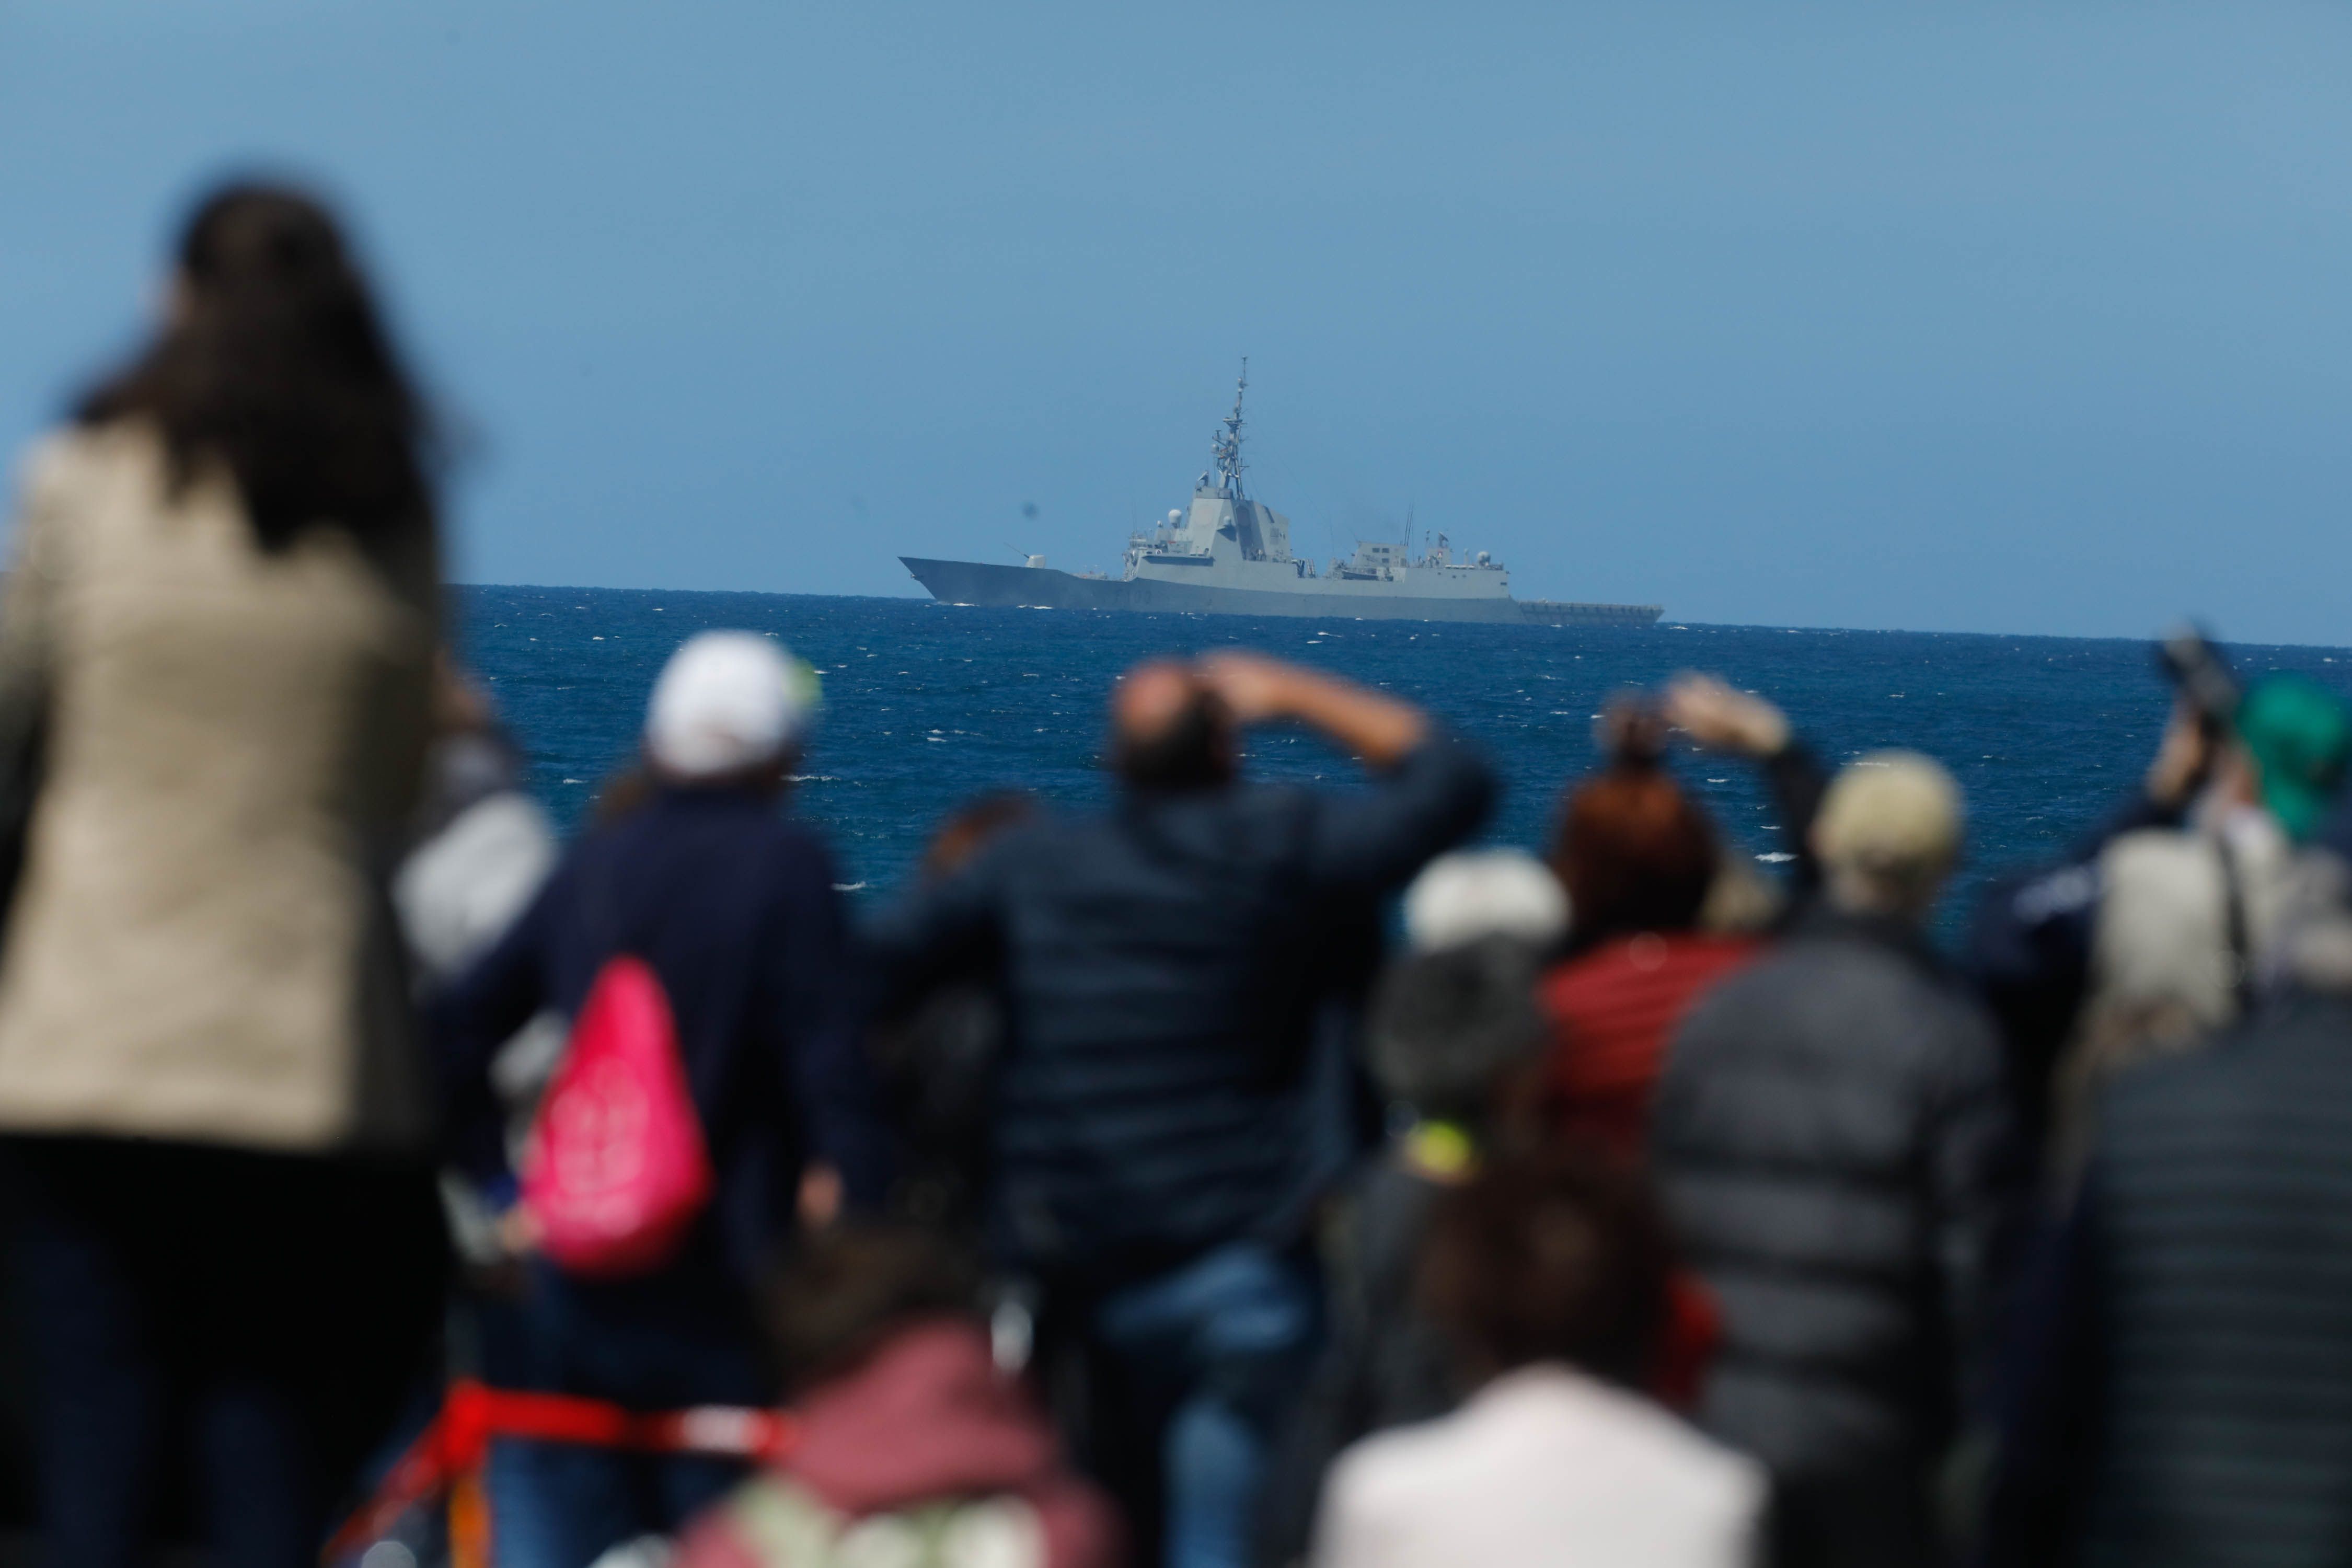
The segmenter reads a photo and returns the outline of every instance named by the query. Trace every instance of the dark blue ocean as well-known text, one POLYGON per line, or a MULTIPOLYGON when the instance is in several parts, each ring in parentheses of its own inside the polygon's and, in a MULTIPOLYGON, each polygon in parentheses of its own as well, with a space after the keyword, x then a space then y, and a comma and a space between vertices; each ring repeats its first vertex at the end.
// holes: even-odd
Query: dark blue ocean
MULTIPOLYGON (((1106 798, 1098 756, 1106 695, 1120 669, 1150 654, 1242 645, 1386 688, 1422 702, 1488 749, 1508 784, 1491 839, 1541 849, 1563 787, 1596 764, 1591 722, 1609 695, 1697 668, 1776 700, 1828 761, 1900 744, 1940 757, 1966 787, 1970 813, 1969 861, 1945 923, 1987 872, 2051 854, 2136 787, 2166 717, 2168 696, 2145 642, 1667 625, 1647 629, 1506 627, 950 607, 908 599, 481 586, 462 591, 462 640, 530 758, 532 785, 567 827, 577 825, 603 778, 629 762, 649 684, 671 648, 698 629, 735 626, 775 634, 823 672, 826 707, 797 784, 797 808, 834 846, 843 882, 876 897, 900 884, 940 817, 978 791, 1016 785, 1079 806, 1106 798)), ((1733 760, 1685 753, 1675 764, 1745 853, 1775 858, 1790 848, 1754 774, 1733 760)), ((1273 731, 1252 742, 1250 766, 1262 776, 1351 781, 1352 763, 1306 736, 1273 731)), ((2297 668, 2352 696, 2352 654, 2328 647, 2232 647, 2241 672, 2297 668)))

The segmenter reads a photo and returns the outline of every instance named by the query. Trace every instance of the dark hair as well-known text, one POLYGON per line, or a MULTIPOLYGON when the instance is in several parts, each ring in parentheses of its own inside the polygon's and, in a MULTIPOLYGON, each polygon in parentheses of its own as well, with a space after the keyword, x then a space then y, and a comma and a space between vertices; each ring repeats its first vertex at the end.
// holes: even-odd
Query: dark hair
POLYGON ((1572 926, 1569 945, 1580 950, 1615 935, 1648 931, 1679 931, 1693 928, 1718 869, 1717 836, 1706 816, 1660 766, 1636 757, 1624 757, 1576 790, 1566 802, 1550 863, 1569 893, 1572 926))
POLYGON ((1036 799, 1024 790, 1000 789, 984 792, 952 812, 935 831, 919 862, 920 873, 927 879, 940 878, 957 870, 998 834, 1036 814, 1036 799))
POLYGON ((929 1230, 905 1224, 860 1221, 807 1237, 772 1280, 766 1293, 766 1316, 773 1354, 790 1385, 798 1388, 847 1370, 902 1324, 923 1318, 979 1316, 982 1280, 973 1258, 929 1230))
POLYGON ((1423 1116, 1483 1123, 1493 1110, 1502 1073, 1529 1058, 1545 1041, 1545 1024, 1533 994, 1541 958, 1533 945, 1504 935, 1491 936, 1402 959, 1383 973, 1374 991, 1367 1026, 1367 1058, 1375 1081, 1385 1094, 1408 1104, 1423 1116))
POLYGON ((599 785, 589 815, 592 826, 606 827, 631 816, 651 803, 659 792, 659 785, 651 769, 641 762, 618 769, 607 775, 599 785))
POLYGON ((77 416, 86 426, 139 417, 152 421, 165 444, 174 490, 184 489, 206 462, 221 462, 234 479, 260 547, 277 552, 313 523, 331 521, 349 529, 365 547, 434 525, 427 473, 428 420, 381 322, 374 302, 334 222, 318 203, 291 190, 241 183, 218 190, 197 206, 178 247, 175 303, 169 321, 138 358, 83 396, 77 416))
POLYGON ((1471 1374, 1481 1380, 1534 1362, 1561 1361, 1622 1382, 1638 1382, 1648 1370, 1668 1312, 1671 1250, 1666 1226, 1646 1184, 1635 1172, 1582 1149, 1559 1148, 1492 1163, 1467 1184, 1443 1193, 1432 1213, 1422 1250, 1418 1282, 1423 1310, 1450 1336, 1471 1374))
POLYGON ((1122 734, 1114 742, 1112 767, 1128 784, 1145 789, 1178 791, 1214 788, 1230 782, 1234 773, 1234 726, 1223 701, 1212 691, 1197 689, 1179 712, 1164 727, 1140 740, 1122 734))

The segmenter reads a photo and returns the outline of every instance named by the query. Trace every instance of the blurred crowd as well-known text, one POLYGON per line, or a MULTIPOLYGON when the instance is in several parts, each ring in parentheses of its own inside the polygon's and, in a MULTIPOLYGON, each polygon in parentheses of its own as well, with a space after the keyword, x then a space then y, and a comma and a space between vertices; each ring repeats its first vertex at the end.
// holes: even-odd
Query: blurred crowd
POLYGON ((436 434, 331 216, 299 192, 239 184, 205 200, 186 226, 151 342, 97 384, 26 462, 0 622, 0 1193, 45 1552, 64 1568, 122 1568, 180 1539, 234 1568, 295 1568, 394 1463, 453 1378, 643 1413, 787 1410, 791 1437, 761 1458, 503 1436, 449 1510, 352 1547, 369 1565, 919 1568, 1448 1568, 1458 1563, 1820 1566, 2326 1563, 2352 1556, 2352 820, 2339 798, 2352 722, 2336 695, 2293 675, 2242 681, 2199 638, 2164 645, 2179 698, 2144 781, 2059 861, 1999 875, 1945 949, 1931 920, 1965 847, 1962 792, 1928 756, 1885 751, 1831 772, 1768 698, 1696 673, 1614 701, 1541 855, 1476 844, 1498 790, 1487 761, 1441 718, 1386 693, 1240 651, 1139 664, 1109 694, 1101 809, 1000 791, 940 824, 911 886, 856 911, 789 789, 823 712, 815 676, 771 637, 705 632, 679 647, 647 695, 641 749, 570 843, 558 841, 489 700, 450 657, 440 609, 436 434), (1756 768, 1796 855, 1773 877, 1730 844, 1675 767, 1695 748, 1756 768), (1253 782, 1249 734, 1301 726, 1362 764, 1347 788, 1253 782))

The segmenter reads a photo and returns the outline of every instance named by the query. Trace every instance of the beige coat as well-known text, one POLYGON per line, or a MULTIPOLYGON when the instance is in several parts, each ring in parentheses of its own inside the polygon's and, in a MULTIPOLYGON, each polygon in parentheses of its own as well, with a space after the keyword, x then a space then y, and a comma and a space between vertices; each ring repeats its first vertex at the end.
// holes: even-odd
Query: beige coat
POLYGON ((290 1151, 415 1150, 427 1131, 425 1086, 383 884, 421 781, 437 616, 437 576, 428 546, 393 564, 369 562, 346 531, 322 525, 275 556, 259 551, 225 474, 169 496, 161 445, 142 426, 128 425, 53 437, 28 461, 0 622, 0 760, 26 744, 47 708, 47 763, 0 970, 0 1129, 148 1136, 290 1151))

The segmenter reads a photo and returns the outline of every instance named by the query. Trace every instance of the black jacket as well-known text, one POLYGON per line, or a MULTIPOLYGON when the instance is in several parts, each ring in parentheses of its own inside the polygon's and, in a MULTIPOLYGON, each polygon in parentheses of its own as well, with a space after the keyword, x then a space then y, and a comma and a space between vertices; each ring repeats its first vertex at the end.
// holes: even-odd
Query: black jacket
POLYGON ((1336 985, 1361 964, 1381 900, 1482 822, 1494 792, 1489 771, 1465 746, 1442 738, 1421 746, 1366 790, 1343 793, 1243 784, 1181 794, 1131 793, 1098 817, 1043 819, 1009 829, 959 872, 911 893, 870 931, 886 997, 917 998, 942 974, 991 973, 1006 1003, 1009 1040, 996 1086, 989 1230, 999 1256, 1056 1279, 1095 1285, 1146 1277, 1229 1240, 1297 1232, 1313 1194, 1347 1156, 1311 1125, 1314 1049, 1336 985))
POLYGON ((1815 909, 1767 959, 1717 984, 1687 1019, 1671 1049, 1656 1099, 1652 1149, 1690 1264, 1719 1297, 1726 1333, 1701 1404, 1706 1426, 1767 1462, 1781 1483, 1836 1483, 1871 1473, 1922 1483, 1972 1398, 1993 1258, 2013 1192, 2016 1152, 1991 1022, 1908 930, 1815 909))
POLYGON ((2195 1055, 2146 1067, 2122 1079, 2101 1107, 2101 1137, 2073 1216, 2034 1273, 2012 1362, 2001 1470, 1990 1521, 1986 1562, 2021 1565, 2059 1562, 2169 1568, 2338 1563, 2352 1560, 2352 998, 2305 996, 2195 1055))

